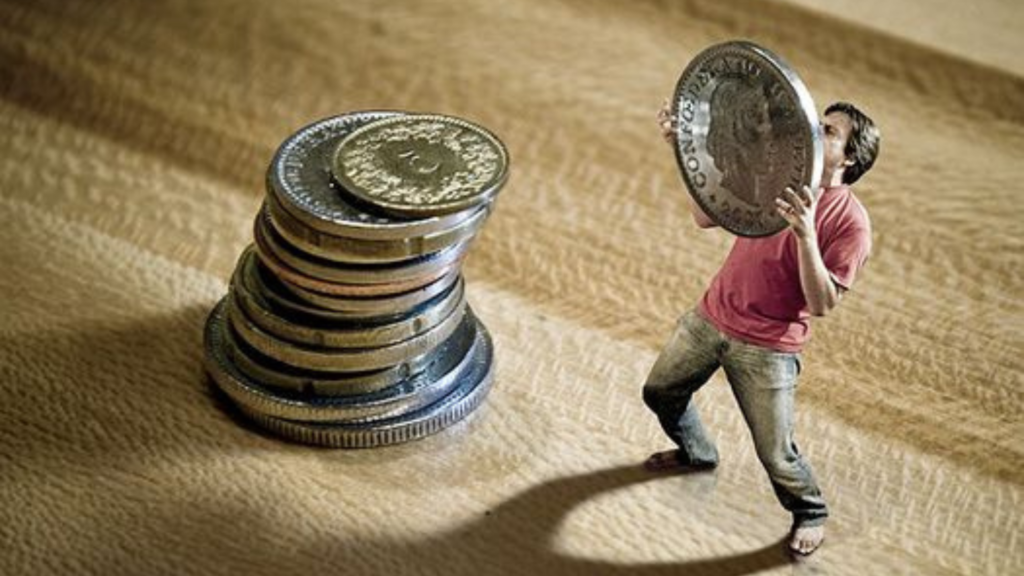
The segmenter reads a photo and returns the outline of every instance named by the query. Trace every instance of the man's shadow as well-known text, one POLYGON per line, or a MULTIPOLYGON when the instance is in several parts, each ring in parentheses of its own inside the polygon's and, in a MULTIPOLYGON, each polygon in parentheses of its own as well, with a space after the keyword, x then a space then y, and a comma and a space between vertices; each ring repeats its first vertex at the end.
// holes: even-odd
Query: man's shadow
MULTIPOLYGON (((604 493, 663 478, 636 466, 620 466, 578 475, 559 478, 527 489, 476 520, 453 530, 420 541, 390 542, 385 540, 321 543, 308 552, 323 557, 350 557, 376 553, 388 558, 388 564, 414 573, 485 576, 528 573, 537 576, 577 574, 634 575, 688 574, 725 576, 750 574, 795 563, 784 547, 785 539, 749 551, 722 557, 677 562, 623 563, 570 556, 557 550, 555 541, 561 524, 577 506, 604 493)), ((679 539, 689 538, 689 534, 681 533, 679 539)))

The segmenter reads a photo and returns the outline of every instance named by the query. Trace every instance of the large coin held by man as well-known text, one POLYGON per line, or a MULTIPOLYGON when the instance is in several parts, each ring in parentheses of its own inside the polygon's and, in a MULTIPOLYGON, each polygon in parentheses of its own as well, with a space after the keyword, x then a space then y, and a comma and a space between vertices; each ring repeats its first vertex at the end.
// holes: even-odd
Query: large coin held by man
POLYGON ((811 96, 795 72, 779 57, 765 48, 743 41, 734 41, 713 46, 701 52, 688 65, 678 80, 671 104, 677 162, 687 188, 696 203, 716 224, 740 236, 757 237, 775 234, 787 226, 786 220, 778 213, 776 201, 787 189, 817 192, 823 165, 823 150, 820 130, 811 96))

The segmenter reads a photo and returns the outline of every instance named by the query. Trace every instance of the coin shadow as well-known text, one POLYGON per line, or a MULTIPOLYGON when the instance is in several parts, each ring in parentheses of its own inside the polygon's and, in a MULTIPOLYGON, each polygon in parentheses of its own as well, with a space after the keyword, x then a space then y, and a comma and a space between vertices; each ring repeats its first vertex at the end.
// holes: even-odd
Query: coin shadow
POLYGON ((211 447, 223 448, 232 444, 242 451, 258 446, 273 449, 281 444, 264 442, 258 430, 230 408, 222 396, 214 393, 202 368, 202 327, 210 307, 197 305, 143 318, 95 318, 72 325, 0 336, 0 351, 9 356, 4 363, 4 377, 0 385, 0 414, 0 433, 21 439, 3 448, 5 455, 60 476, 71 462, 84 469, 102 469, 115 461, 119 467, 130 466, 136 457, 150 457, 165 450, 177 451, 184 445, 200 453, 211 447))

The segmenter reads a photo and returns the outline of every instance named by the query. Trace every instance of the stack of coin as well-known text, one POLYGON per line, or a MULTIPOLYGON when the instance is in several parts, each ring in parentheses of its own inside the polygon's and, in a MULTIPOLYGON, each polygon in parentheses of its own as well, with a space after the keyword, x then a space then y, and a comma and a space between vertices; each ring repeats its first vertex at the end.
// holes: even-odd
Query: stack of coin
POLYGON ((205 327, 205 365, 214 382, 254 421, 281 436, 304 443, 341 447, 371 447, 407 441, 431 434, 463 418, 481 403, 492 383, 493 347, 489 334, 467 304, 461 264, 472 240, 489 215, 507 175, 508 155, 500 140, 481 127, 454 117, 393 112, 359 112, 328 118, 301 129, 282 144, 268 169, 266 199, 254 222, 254 243, 241 254, 226 297, 212 310, 205 327))

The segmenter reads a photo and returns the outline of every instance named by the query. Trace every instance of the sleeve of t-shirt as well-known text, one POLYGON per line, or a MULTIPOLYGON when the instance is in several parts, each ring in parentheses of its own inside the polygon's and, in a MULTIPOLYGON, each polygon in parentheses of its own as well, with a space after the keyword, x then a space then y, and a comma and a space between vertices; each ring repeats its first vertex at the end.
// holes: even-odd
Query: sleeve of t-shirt
POLYGON ((871 250, 871 238, 870 227, 866 222, 862 223, 858 223, 847 227, 824 248, 823 255, 823 261, 833 280, 838 286, 847 291, 851 288, 858 273, 867 260, 871 250))

